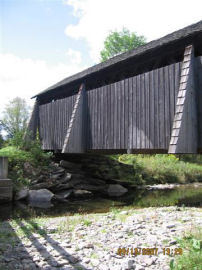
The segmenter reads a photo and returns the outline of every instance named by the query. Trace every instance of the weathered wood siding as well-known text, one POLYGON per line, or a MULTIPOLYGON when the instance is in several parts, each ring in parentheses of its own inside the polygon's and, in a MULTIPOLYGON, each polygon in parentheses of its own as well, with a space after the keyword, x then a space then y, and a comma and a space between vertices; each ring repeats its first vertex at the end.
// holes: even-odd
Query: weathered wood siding
MULTIPOLYGON (((181 63, 176 63, 171 65, 161 68, 102 87, 87 91, 86 94, 86 112, 83 118, 87 130, 86 138, 87 150, 106 149, 168 149, 169 144, 177 94, 179 88, 180 70, 181 63)), ((76 95, 72 96, 45 104, 39 106, 40 130, 40 135, 43 149, 50 150, 60 150, 62 149, 76 99, 76 95)))
MULTIPOLYGON (((176 102, 180 83, 181 63, 176 63, 161 68, 94 89, 90 90, 86 89, 85 97, 82 102, 85 108, 80 107, 79 117, 75 123, 85 126, 85 131, 82 127, 84 142, 81 138, 81 130, 74 131, 74 135, 71 139, 71 145, 79 146, 81 141, 87 150, 131 150, 129 149, 138 150, 144 149, 157 150, 168 150, 170 141, 176 107, 176 102)), ((36 112, 32 118, 34 134, 38 123, 43 149, 50 150, 62 150, 76 100, 76 95, 72 95, 46 104, 40 105, 35 108, 36 112), (39 123, 36 119, 39 110, 39 123)), ((202 149, 202 57, 197 57, 196 62, 197 66, 193 72, 196 79, 197 95, 198 143, 198 148, 202 149)), ((67 149, 67 152, 73 150, 67 149)))
POLYGON ((179 88, 180 68, 181 63, 177 63, 117 82, 112 84, 88 91, 87 93, 88 115, 87 127, 88 133, 89 149, 168 149, 170 138, 177 94, 179 88))
POLYGON ((197 79, 197 88, 196 86, 197 94, 197 99, 198 117, 198 147, 202 152, 202 57, 198 57, 197 60, 195 68, 195 71, 197 79))
POLYGON ((72 113, 74 105, 76 98, 76 96, 71 96, 66 98, 54 101, 40 106, 39 112, 40 122, 40 135, 42 144, 42 148, 48 150, 58 150, 62 149, 67 129, 68 128, 72 113))

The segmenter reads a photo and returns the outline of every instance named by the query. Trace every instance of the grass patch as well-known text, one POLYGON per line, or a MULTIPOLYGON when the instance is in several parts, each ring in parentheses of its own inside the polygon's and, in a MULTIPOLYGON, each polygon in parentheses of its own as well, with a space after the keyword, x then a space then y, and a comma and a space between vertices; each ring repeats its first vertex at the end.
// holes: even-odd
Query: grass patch
POLYGON ((100 257, 94 252, 92 252, 90 256, 92 260, 93 259, 98 259, 100 257))
MULTIPOLYGON (((130 212, 130 213, 126 211, 128 213, 125 213, 124 208, 120 209, 113 206, 110 208, 110 212, 112 215, 112 219, 116 219, 124 223, 131 214, 132 216, 132 212, 130 212)), ((130 209, 130 207, 127 207, 127 209, 130 209)))
POLYGON ((89 219, 88 215, 81 215, 75 214, 75 215, 70 217, 66 217, 66 219, 61 221, 59 224, 57 231, 58 233, 62 233, 66 231, 72 232, 75 228, 76 226, 81 225, 87 226, 91 226, 93 222, 91 219, 89 219))
POLYGON ((85 219, 81 222, 83 222, 83 225, 88 226, 92 225, 92 221, 87 219, 85 219))
POLYGON ((174 155, 165 155, 161 154, 153 155, 132 155, 125 154, 119 156, 118 159, 121 162, 129 165, 133 165, 136 173, 141 180, 144 184, 165 183, 181 183, 198 182, 202 182, 202 158, 200 157, 194 158, 184 155, 180 158, 174 155))
POLYGON ((170 269, 173 270, 202 270, 202 228, 196 228, 193 232, 185 236, 181 239, 177 239, 178 242, 180 246, 183 250, 183 255, 176 258, 176 260, 171 260, 170 265, 170 269))
POLYGON ((11 225, 14 228, 16 228, 15 231, 18 237, 24 237, 24 236, 28 237, 32 236, 33 233, 38 234, 43 236, 46 235, 46 232, 40 220, 41 219, 26 219, 28 220, 20 219, 14 219, 16 220, 12 220, 11 225))

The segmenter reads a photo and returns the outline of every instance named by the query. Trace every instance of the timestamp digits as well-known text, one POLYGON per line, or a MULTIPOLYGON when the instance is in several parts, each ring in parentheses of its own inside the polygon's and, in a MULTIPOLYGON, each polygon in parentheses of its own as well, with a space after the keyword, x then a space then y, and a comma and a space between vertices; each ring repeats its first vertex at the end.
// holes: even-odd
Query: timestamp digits
POLYGON ((118 248, 117 253, 117 254, 121 256, 130 255, 134 256, 143 255, 151 255, 156 256, 160 253, 159 251, 161 250, 163 255, 171 256, 182 255, 183 253, 183 252, 182 248, 161 248, 163 249, 155 248, 127 248, 123 247, 125 248, 118 248))

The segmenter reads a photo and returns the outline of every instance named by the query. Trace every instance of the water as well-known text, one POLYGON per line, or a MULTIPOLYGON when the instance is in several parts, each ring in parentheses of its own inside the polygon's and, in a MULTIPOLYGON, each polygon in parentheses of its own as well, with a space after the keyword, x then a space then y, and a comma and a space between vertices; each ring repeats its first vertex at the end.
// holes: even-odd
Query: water
POLYGON ((113 207, 121 208, 125 206, 130 206, 135 208, 152 207, 171 206, 175 205, 179 206, 200 207, 202 206, 202 184, 197 185, 195 184, 190 184, 188 185, 183 185, 170 189, 136 190, 131 191, 125 196, 118 198, 109 199, 103 198, 97 198, 86 200, 77 200, 66 203, 60 203, 41 205, 29 205, 29 206, 25 203, 20 202, 13 204, 0 205, 0 220, 4 220, 14 218, 25 218, 43 216, 53 217, 66 215, 90 213, 105 213, 109 211, 113 207))

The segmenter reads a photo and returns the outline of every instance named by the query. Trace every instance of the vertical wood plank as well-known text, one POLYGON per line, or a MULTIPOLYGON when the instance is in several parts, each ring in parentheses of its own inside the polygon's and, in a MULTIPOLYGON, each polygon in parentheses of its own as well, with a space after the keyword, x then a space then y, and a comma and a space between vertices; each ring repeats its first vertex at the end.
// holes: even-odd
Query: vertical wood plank
POLYGON ((111 103, 110 110, 111 118, 111 122, 110 127, 111 125, 111 134, 110 145, 110 149, 115 149, 115 140, 114 136, 115 132, 114 133, 115 125, 115 84, 113 84, 115 83, 111 84, 111 103))
POLYGON ((122 80, 119 85, 119 96, 120 96, 119 100, 119 104, 118 108, 119 112, 119 119, 120 123, 119 127, 120 137, 119 136, 120 140, 119 149, 124 149, 124 138, 125 132, 124 127, 124 123, 126 119, 125 112, 125 97, 126 99, 125 92, 126 92, 125 85, 125 80, 122 80))
POLYGON ((165 103, 165 146, 167 150, 169 146, 169 144, 171 133, 171 127, 170 110, 170 96, 169 79, 169 73, 168 66, 164 67, 164 77, 165 93, 164 97, 165 103))
POLYGON ((124 142, 123 149, 127 149, 128 147, 128 141, 129 125, 129 79, 125 79, 125 86, 124 84, 125 90, 125 96, 124 100, 125 104, 124 111, 125 118, 124 123, 124 142))
POLYGON ((164 75, 163 68, 160 68, 159 71, 159 104, 159 111, 160 121, 159 125, 160 137, 160 148, 163 149, 164 149, 165 141, 165 113, 164 96, 165 96, 164 91, 164 75))
POLYGON ((155 92, 154 85, 154 74, 152 70, 150 73, 149 71, 149 101, 150 105, 149 112, 149 124, 150 122, 149 131, 149 148, 152 149, 154 148, 155 136, 155 105, 154 90, 155 92))
POLYGON ((117 126, 118 122, 117 124, 118 119, 117 114, 117 83, 114 83, 114 98, 113 96, 114 100, 114 137, 113 135, 114 141, 114 149, 117 149, 117 141, 118 137, 117 130, 118 130, 117 126))
POLYGON ((146 114, 145 109, 145 83, 144 74, 141 74, 140 77, 140 81, 141 79, 140 84, 141 82, 140 89, 140 102, 141 104, 140 109, 141 107, 140 115, 141 115, 140 119, 141 135, 141 139, 140 137, 141 143, 141 149, 145 149, 145 132, 146 128, 145 117, 146 114))
POLYGON ((128 80, 129 94, 128 98, 129 106, 129 110, 128 108, 129 113, 128 120, 128 128, 129 126, 128 135, 128 139, 127 146, 128 144, 128 149, 132 149, 133 147, 133 105, 132 107, 133 101, 133 78, 129 78, 128 80))
POLYGON ((134 76, 132 80, 132 98, 132 125, 133 123, 132 130, 132 134, 133 142, 132 140, 133 149, 136 149, 137 147, 137 140, 138 122, 138 98, 137 81, 137 76, 134 76))
POLYGON ((154 107, 155 113, 154 111, 155 118, 154 125, 155 123, 154 130, 155 130, 154 145, 155 148, 158 149, 160 148, 160 140, 159 136, 160 134, 159 125, 160 121, 159 116, 159 74, 158 69, 153 71, 152 71, 154 75, 154 107))
POLYGON ((137 111, 136 109, 137 115, 137 149, 140 149, 141 147, 141 134, 142 136, 141 131, 142 125, 141 120, 142 122, 141 115, 141 101, 142 103, 141 96, 141 88, 140 75, 139 75, 135 78, 137 78, 137 111))
POLYGON ((144 108, 145 112, 145 144, 145 149, 149 149, 150 139, 150 105, 150 97, 149 80, 150 80, 149 76, 149 72, 148 72, 144 74, 144 78, 145 84, 144 82, 145 88, 145 104, 144 108))
POLYGON ((99 149, 104 149, 103 145, 104 147, 104 119, 105 111, 103 101, 104 90, 104 86, 103 85, 100 89, 100 97, 101 107, 100 114, 101 120, 100 118, 101 131, 100 138, 99 149))

